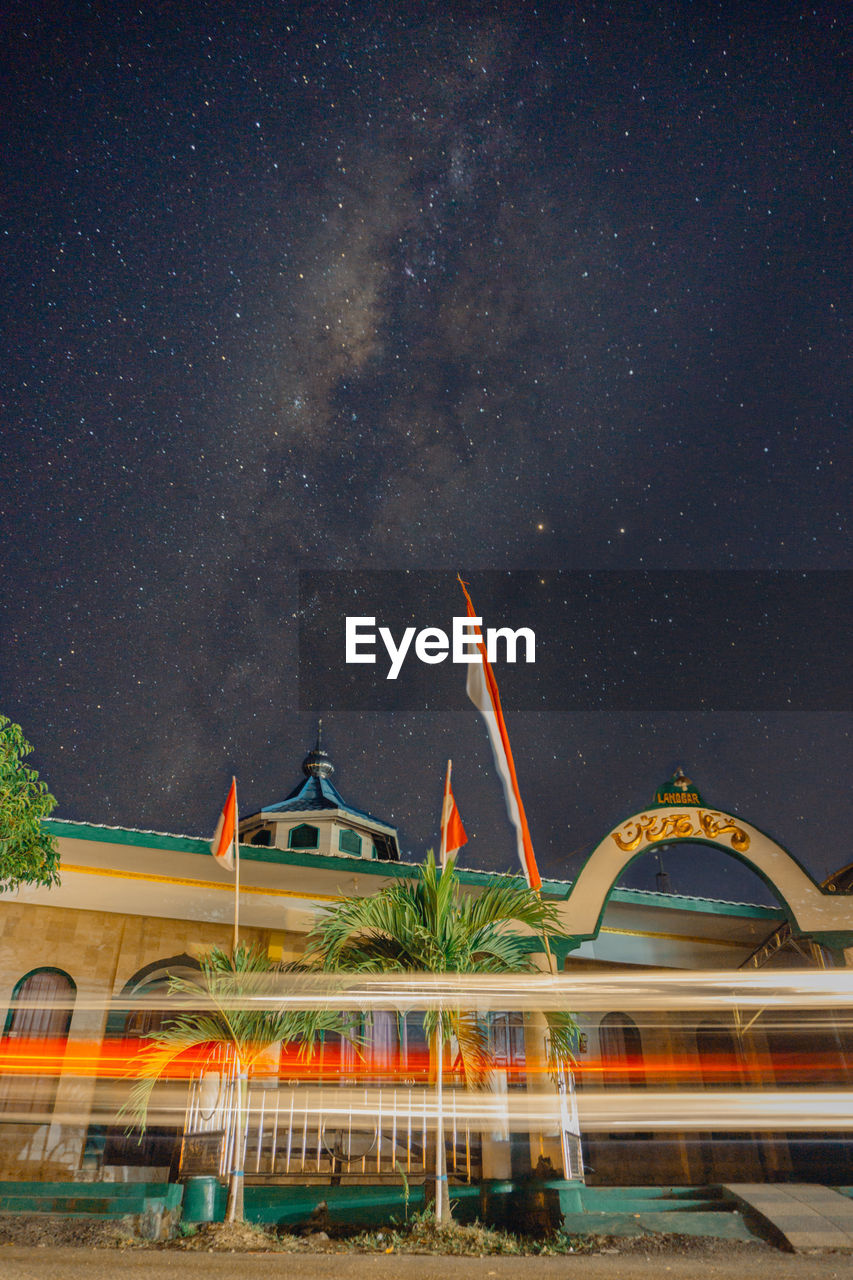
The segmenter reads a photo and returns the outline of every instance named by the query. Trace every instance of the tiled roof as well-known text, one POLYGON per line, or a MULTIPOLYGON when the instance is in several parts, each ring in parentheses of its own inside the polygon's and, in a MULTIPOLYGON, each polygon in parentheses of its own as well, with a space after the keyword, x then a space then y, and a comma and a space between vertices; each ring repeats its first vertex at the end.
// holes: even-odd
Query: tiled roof
POLYGON ((333 809, 338 809, 385 827, 389 825, 348 803, 343 798, 329 779, 310 775, 303 780, 283 801, 274 804, 264 805, 261 812, 266 813, 276 813, 318 811, 333 809))

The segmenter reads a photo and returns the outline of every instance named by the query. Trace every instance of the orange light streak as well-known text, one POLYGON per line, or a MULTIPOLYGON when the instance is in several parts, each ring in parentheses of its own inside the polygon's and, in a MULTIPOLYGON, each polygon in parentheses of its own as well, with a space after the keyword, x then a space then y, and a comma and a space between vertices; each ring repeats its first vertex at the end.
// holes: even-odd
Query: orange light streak
MULTIPOLYGON (((780 1084, 803 1085, 820 1082, 853 1083, 853 1066, 837 1051, 815 1049, 807 1052, 753 1053, 747 1061, 730 1054, 679 1057, 647 1055, 641 1059, 627 1057, 616 1061, 585 1055, 573 1065, 573 1072, 580 1084, 662 1085, 668 1082, 695 1086, 780 1084)), ((37 1038, 6 1038, 0 1041, 0 1077, 69 1076, 85 1078, 126 1079, 138 1074, 153 1041, 142 1038, 125 1038, 100 1042, 37 1038)), ((309 1081, 341 1081, 392 1078, 422 1085, 429 1082, 430 1065, 428 1051, 373 1055, 368 1045, 363 1054, 350 1047, 326 1045, 305 1058, 297 1045, 283 1047, 277 1070, 268 1062, 253 1073, 255 1078, 309 1081)), ((186 1051, 163 1072, 163 1079, 189 1080, 212 1068, 211 1055, 223 1046, 210 1044, 186 1051)), ((543 1059, 510 1065, 498 1064, 492 1069, 506 1076, 511 1084, 550 1074, 547 1063, 543 1059)), ((458 1063, 448 1065, 447 1073, 461 1083, 463 1074, 458 1063)))

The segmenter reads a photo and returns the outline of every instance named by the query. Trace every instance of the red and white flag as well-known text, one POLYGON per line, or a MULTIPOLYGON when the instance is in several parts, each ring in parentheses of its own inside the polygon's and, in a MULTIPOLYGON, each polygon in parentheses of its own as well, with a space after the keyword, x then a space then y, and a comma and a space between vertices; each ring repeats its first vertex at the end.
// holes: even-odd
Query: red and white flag
POLYGON ((448 858, 457 852, 468 840, 451 788, 451 763, 449 759, 447 767, 441 821, 440 866, 445 868, 448 858))
MULTIPOLYGON (((508 816, 516 832, 517 851, 525 877, 530 888, 537 890, 541 888, 541 878, 538 871, 524 809, 519 792, 513 757, 503 716, 495 677, 487 657, 479 626, 476 631, 481 660, 468 664, 467 695, 482 714, 485 721, 496 767, 503 786, 508 816)), ((464 582, 458 577, 466 598, 469 619, 477 616, 464 582)))
POLYGON ((236 843, 237 831, 237 808, 236 779, 232 777, 232 783, 225 804, 221 813, 211 845, 213 856, 222 867, 229 871, 234 871, 234 847, 236 843))

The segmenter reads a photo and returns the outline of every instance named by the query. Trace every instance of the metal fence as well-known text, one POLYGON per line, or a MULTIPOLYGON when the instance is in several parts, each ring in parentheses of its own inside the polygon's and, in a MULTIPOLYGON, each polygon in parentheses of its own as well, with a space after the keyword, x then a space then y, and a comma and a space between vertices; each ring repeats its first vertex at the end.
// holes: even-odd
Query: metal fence
MULTIPOLYGON (((304 1083, 274 1081, 250 1084, 245 1092, 248 1115, 244 1168, 247 1176, 260 1180, 326 1180, 336 1178, 377 1181, 423 1176, 427 1171, 428 1149, 434 1140, 436 1117, 433 1091, 415 1086, 314 1087, 304 1083)), ((224 1177, 233 1165, 238 1134, 238 1082, 233 1073, 209 1074, 191 1084, 186 1116, 181 1162, 181 1173, 208 1172, 224 1177)), ((481 1139, 461 1113, 458 1090, 448 1089, 444 1101, 444 1133, 448 1173, 467 1182, 481 1175, 481 1139)))

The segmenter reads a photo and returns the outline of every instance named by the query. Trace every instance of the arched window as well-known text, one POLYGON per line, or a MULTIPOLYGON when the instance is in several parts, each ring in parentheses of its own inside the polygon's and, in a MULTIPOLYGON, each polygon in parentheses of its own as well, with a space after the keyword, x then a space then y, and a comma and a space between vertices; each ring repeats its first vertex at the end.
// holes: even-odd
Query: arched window
POLYGON ((406 1072, 406 1079, 428 1081, 430 1058, 430 1047, 424 1027, 424 1013, 420 1011, 410 1011, 399 1016, 399 1036, 401 1048, 401 1060, 406 1072))
POLYGON ((288 836, 288 848, 295 850, 308 849, 316 849, 318 845, 319 832, 317 827, 303 823, 291 829, 288 836))
MULTIPOLYGON (((348 1086, 358 1077, 363 1058, 354 1041, 334 1031, 328 1030, 321 1032, 319 1050, 319 1075, 326 1084, 348 1086)), ((301 1045, 284 1042, 281 1047, 279 1075, 286 1083, 294 1083, 294 1068, 301 1063, 301 1045)), ((357 1039, 361 1039, 363 1027, 360 1015, 355 1015, 353 1027, 357 1039)))
MULTIPOLYGON (((186 953, 146 965, 133 976, 123 989, 121 995, 132 998, 148 998, 157 1002, 148 1007, 121 1007, 118 1003, 110 1010, 105 1033, 105 1039, 128 1040, 128 1053, 135 1052, 145 1037, 157 1032, 169 1015, 167 1008, 170 976, 188 977, 198 973, 198 963, 186 953)), ((138 1131, 128 1133, 126 1123, 119 1125, 90 1125, 88 1132, 83 1165, 98 1166, 142 1166, 162 1171, 169 1170, 169 1176, 177 1176, 181 1129, 176 1126, 149 1124, 142 1136, 138 1131)))
POLYGON ((602 1018, 599 1029, 600 1050, 603 1070, 602 1081, 606 1088, 641 1086, 645 1083, 645 1073, 640 1032, 635 1022, 628 1016, 622 1013, 614 1012, 606 1015, 602 1018))
POLYGON ((140 1038, 159 1029, 166 1015, 170 981, 171 977, 193 978, 200 972, 199 962, 186 953, 168 958, 153 962, 140 969, 125 985, 121 992, 122 996, 137 998, 153 998, 163 995, 163 1005, 144 1008, 124 1007, 118 1002, 109 1010, 105 1033, 107 1039, 140 1038))
POLYGON ((493 1012, 490 1018, 489 1033, 490 1045, 496 1067, 506 1071, 507 1088, 526 1088, 526 1051, 524 1017, 520 1012, 493 1012))
POLYGON ((124 1014, 123 1038, 136 1039, 142 1040, 159 1031, 168 1016, 167 1003, 170 981, 166 978, 155 978, 136 987, 133 992, 133 997, 143 999, 147 997, 153 999, 163 998, 163 1006, 134 1008, 124 1014))
POLYGON ((339 837, 339 850, 345 853, 356 856, 361 856, 362 844, 361 836, 354 830, 350 828, 345 828, 340 830, 339 837))
POLYGON ((51 1046, 43 1056, 55 1065, 56 1070, 45 1076, 6 1077, 0 1083, 0 1106, 3 1110, 30 1113, 53 1110, 62 1055, 70 1026, 77 987, 66 972, 52 967, 44 967, 32 971, 19 980, 12 993, 12 1003, 5 1023, 4 1038, 49 1041, 51 1046))

